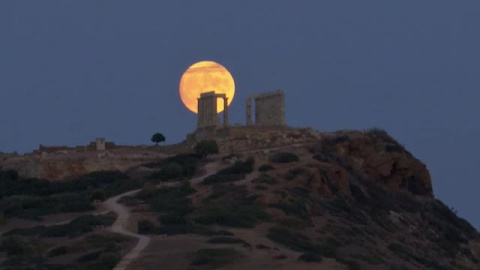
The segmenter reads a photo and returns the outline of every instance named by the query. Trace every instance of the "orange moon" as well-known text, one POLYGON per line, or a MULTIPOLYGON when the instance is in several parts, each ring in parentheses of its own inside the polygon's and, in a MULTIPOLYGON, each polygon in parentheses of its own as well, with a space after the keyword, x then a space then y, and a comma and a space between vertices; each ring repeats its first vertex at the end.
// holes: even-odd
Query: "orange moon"
MULTIPOLYGON (((190 66, 183 74, 180 80, 179 91, 181 99, 185 106, 191 111, 198 114, 198 99, 201 93, 213 91, 218 94, 225 94, 228 99, 228 106, 232 102, 235 92, 235 84, 232 76, 228 70, 222 65, 212 61, 201 61, 190 66)), ((217 112, 222 112, 224 108, 223 100, 218 99, 217 106, 217 112)))

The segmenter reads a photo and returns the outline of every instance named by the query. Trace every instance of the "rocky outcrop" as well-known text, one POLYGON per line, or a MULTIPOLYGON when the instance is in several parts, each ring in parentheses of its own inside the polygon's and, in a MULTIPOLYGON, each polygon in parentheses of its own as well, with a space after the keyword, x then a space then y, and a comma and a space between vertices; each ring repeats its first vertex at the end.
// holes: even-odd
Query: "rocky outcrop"
POLYGON ((411 155, 405 148, 383 131, 376 130, 365 132, 353 132, 338 134, 333 137, 327 137, 323 139, 321 143, 323 151, 332 153, 348 161, 356 171, 362 173, 372 180, 382 184, 388 189, 392 191, 407 190, 413 194, 429 197, 433 197, 431 178, 426 165, 411 155))

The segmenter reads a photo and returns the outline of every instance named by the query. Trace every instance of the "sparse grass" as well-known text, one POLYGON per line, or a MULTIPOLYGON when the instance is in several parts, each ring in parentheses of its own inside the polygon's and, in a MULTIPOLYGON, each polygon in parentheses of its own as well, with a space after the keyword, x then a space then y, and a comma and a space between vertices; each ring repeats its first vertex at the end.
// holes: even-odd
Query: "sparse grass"
POLYGON ((193 254, 193 258, 191 262, 191 266, 201 267, 201 269, 213 269, 228 265, 233 263, 237 259, 241 257, 241 254, 237 251, 233 249, 202 249, 197 251, 193 254))

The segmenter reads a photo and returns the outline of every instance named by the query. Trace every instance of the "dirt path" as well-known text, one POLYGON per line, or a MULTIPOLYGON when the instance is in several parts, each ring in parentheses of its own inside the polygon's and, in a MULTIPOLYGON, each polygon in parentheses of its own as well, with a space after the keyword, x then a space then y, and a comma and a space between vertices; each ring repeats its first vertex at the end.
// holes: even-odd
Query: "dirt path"
MULTIPOLYGON (((139 239, 137 245, 128 253, 121 260, 113 270, 122 270, 127 269, 128 265, 140 256, 141 252, 147 247, 150 241, 150 236, 137 234, 129 231, 125 228, 127 225, 130 214, 130 210, 126 207, 118 203, 118 200, 125 196, 130 196, 134 195, 140 191, 140 189, 130 191, 116 196, 111 198, 104 202, 104 206, 107 210, 116 212, 118 216, 116 222, 111 226, 110 230, 117 233, 139 239)), ((216 172, 217 167, 217 163, 210 163, 205 166, 206 174, 195 178, 190 180, 192 186, 197 184, 201 182, 204 178, 216 172)), ((166 186, 169 186, 177 183, 170 183, 166 186)))
MULTIPOLYGON (((118 202, 122 197, 135 195, 142 189, 136 189, 113 197, 98 205, 98 210, 88 213, 95 215, 105 214, 111 211, 115 212, 117 214, 117 218, 113 225, 109 229, 110 231, 121 234, 126 236, 135 238, 139 240, 134 248, 127 253, 113 270, 125 270, 131 262, 138 258, 141 253, 148 245, 150 241, 150 236, 137 234, 127 230, 126 227, 128 223, 130 215, 130 210, 126 207, 118 202)), ((217 171, 218 166, 217 162, 211 162, 206 165, 205 168, 206 173, 204 175, 191 179, 190 182, 192 186, 197 185, 206 177, 213 174, 217 171)), ((50 226, 66 224, 81 215, 85 215, 85 213, 77 214, 65 220, 57 221, 42 225, 50 226)), ((178 182, 172 182, 170 183, 165 183, 158 186, 172 186, 178 184, 178 182)), ((1 228, 0 235, 13 228, 1 228)), ((23 227, 33 227, 37 224, 24 224, 27 226, 20 226, 23 227)))
POLYGON ((133 237, 139 240, 135 247, 123 257, 121 261, 117 265, 113 270, 122 270, 126 269, 129 264, 138 257, 145 247, 149 244, 150 240, 149 236, 137 234, 129 231, 124 228, 127 224, 130 213, 129 209, 122 205, 118 203, 119 199, 125 196, 131 196, 139 192, 140 188, 136 190, 130 191, 116 196, 111 198, 104 202, 105 209, 116 212, 118 216, 115 222, 110 228, 111 231, 127 236, 133 237))

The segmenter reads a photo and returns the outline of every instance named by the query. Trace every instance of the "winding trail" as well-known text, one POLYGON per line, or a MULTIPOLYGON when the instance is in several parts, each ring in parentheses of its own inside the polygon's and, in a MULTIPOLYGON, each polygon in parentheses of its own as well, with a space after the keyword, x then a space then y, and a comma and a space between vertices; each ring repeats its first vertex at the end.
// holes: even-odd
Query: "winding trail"
MULTIPOLYGON (((107 229, 113 232, 138 239, 136 246, 126 254, 116 266, 113 270, 123 270, 127 269, 128 265, 140 256, 142 251, 147 247, 150 241, 150 236, 134 233, 126 229, 130 215, 130 210, 125 206, 118 202, 122 197, 135 195, 137 193, 142 189, 137 189, 120 194, 105 201, 99 205, 101 210, 98 210, 90 214, 97 215, 105 214, 111 211, 115 212, 117 214, 117 218, 113 224, 107 229)), ((217 162, 213 161, 205 165, 205 174, 201 176, 191 179, 190 182, 192 186, 198 185, 204 178, 216 173, 218 166, 217 162)), ((42 224, 45 226, 51 226, 67 224, 77 217, 73 217, 63 221, 47 224, 42 224)), ((178 184, 178 182, 170 182, 157 185, 160 187, 172 186, 178 184)), ((11 229, 3 229, 0 233, 1 235, 11 229)))
MULTIPOLYGON (((136 238, 139 240, 135 247, 125 255, 113 270, 123 270, 127 269, 128 265, 140 256, 142 251, 147 247, 150 241, 150 236, 134 233, 129 231, 125 228, 128 222, 130 214, 130 210, 126 207, 117 202, 123 197, 135 195, 142 189, 137 189, 116 196, 109 199, 103 203, 103 206, 110 211, 116 212, 118 216, 115 222, 109 229, 113 232, 136 238)), ((192 186, 198 184, 206 177, 216 172, 217 165, 216 162, 210 163, 205 166, 206 173, 204 175, 191 179, 190 182, 192 186)), ((161 185, 158 186, 170 186, 179 183, 175 182, 161 185)))
POLYGON ((149 243, 151 237, 130 232, 125 227, 128 222, 130 212, 128 208, 118 203, 118 200, 125 196, 130 196, 134 195, 140 191, 140 189, 130 191, 116 196, 111 198, 104 202, 104 206, 108 209, 117 213, 118 217, 114 223, 110 228, 111 231, 127 236, 133 237, 139 240, 135 247, 125 255, 122 259, 116 266, 113 270, 122 270, 127 269, 127 267, 132 261, 136 259, 149 243))

